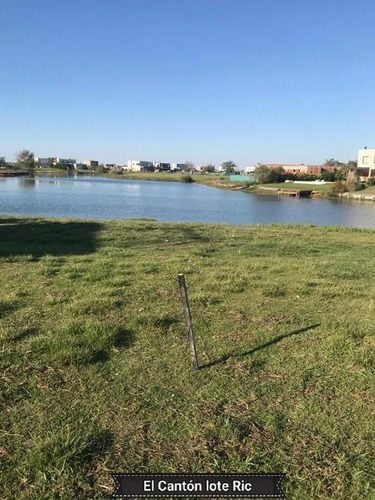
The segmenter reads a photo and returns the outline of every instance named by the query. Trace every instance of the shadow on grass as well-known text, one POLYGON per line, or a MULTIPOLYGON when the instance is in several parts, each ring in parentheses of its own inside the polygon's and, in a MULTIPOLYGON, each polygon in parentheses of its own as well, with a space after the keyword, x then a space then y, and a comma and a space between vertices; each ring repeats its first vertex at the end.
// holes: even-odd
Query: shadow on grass
POLYGON ((17 309, 17 302, 15 301, 12 302, 0 301, 0 318, 1 318, 7 314, 17 309))
POLYGON ((132 346, 134 342, 134 333, 130 330, 120 328, 113 337, 112 337, 110 332, 108 337, 105 336, 105 330, 102 332, 98 331, 98 338, 93 338, 87 337, 87 341, 82 342, 82 335, 79 339, 76 344, 76 340, 73 336, 73 342, 69 345, 69 339, 65 341, 65 346, 69 347, 66 350, 59 353, 57 358, 62 357, 62 363, 66 365, 69 364, 81 365, 100 364, 111 360, 112 348, 116 348, 118 350, 125 350, 132 346), (104 344, 102 348, 98 348, 102 342, 104 344))
POLYGON ((77 221, 73 222, 67 221, 68 222, 21 218, 0 218, 0 257, 30 256, 37 258, 47 255, 60 255, 83 254, 95 252, 97 247, 96 242, 96 235, 101 228, 101 224, 94 222, 77 221))
POLYGON ((33 336, 38 335, 38 330, 34 328, 27 328, 20 333, 14 336, 11 340, 15 342, 19 342, 24 340, 28 338, 33 336))
POLYGON ((134 342, 134 335, 133 331, 126 329, 122 329, 120 330, 119 330, 115 337, 114 346, 118 348, 123 348, 123 349, 131 347, 131 346, 134 342))
MULTIPOLYGON (((125 349, 130 348, 134 341, 134 335, 132 331, 124 329, 119 330, 114 339, 113 346, 118 349, 125 349)), ((90 364, 103 363, 109 361, 111 357, 109 349, 102 349, 93 353, 91 357, 88 358, 86 364, 90 364)))
MULTIPOLYGON (((133 250, 144 249, 150 247, 155 250, 159 247, 165 249, 166 246, 184 246, 193 243, 207 243, 211 242, 210 238, 205 234, 203 230, 198 231, 193 228, 183 225, 179 226, 175 223, 163 223, 164 227, 160 226, 160 223, 155 221, 149 226, 145 226, 139 225, 137 238, 124 238, 123 233, 113 240, 114 245, 121 245, 122 249, 133 250)), ((140 219, 136 219, 127 221, 134 223, 139 223, 140 219)))
POLYGON ((108 430, 101 430, 90 436, 89 443, 83 454, 83 458, 87 461, 93 460, 97 460, 105 454, 113 445, 115 441, 115 437, 114 433, 108 430))
POLYGON ((217 360, 211 362, 204 365, 200 366, 200 369, 208 368, 225 362, 232 358, 240 358, 248 356, 256 352, 271 346, 278 343, 284 339, 292 336, 297 335, 316 328, 320 326, 320 323, 316 323, 318 324, 311 325, 295 331, 279 336, 268 342, 243 353, 232 353, 225 356, 217 360))
POLYGON ((75 432, 57 431, 41 440, 31 454, 29 460, 29 465, 31 470, 41 471, 49 476, 59 476, 67 463, 72 472, 77 471, 83 467, 87 468, 93 463, 98 462, 114 444, 115 440, 115 436, 113 432, 105 429, 98 430, 95 432, 86 434, 84 428, 80 429, 76 429, 75 432))

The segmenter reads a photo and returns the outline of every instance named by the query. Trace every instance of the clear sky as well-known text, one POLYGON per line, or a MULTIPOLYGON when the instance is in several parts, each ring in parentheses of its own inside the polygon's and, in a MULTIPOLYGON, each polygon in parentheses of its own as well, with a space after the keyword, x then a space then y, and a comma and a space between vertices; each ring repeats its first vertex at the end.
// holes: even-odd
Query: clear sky
POLYGON ((12 161, 16 152, 24 148, 30 149, 38 156, 55 156, 123 163, 130 159, 221 164, 225 160, 234 160, 242 167, 260 162, 320 164, 329 156, 344 161, 356 158, 358 149, 364 146, 375 147, 375 1, 369 0, 0 0, 0 155, 12 161))

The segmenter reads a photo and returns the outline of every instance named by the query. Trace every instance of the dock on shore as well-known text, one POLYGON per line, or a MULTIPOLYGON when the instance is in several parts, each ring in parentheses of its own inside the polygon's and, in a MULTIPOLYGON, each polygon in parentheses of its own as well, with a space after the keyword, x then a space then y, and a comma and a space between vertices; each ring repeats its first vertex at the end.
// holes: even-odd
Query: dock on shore
POLYGON ((285 196, 304 197, 312 197, 313 190, 292 189, 286 189, 282 188, 284 189, 279 189, 277 193, 279 197, 280 196, 285 196))

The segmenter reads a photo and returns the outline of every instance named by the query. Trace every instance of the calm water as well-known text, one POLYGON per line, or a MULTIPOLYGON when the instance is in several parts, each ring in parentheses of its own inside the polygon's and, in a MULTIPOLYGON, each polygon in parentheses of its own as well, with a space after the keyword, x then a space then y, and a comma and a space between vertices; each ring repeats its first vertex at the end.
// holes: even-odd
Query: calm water
POLYGON ((366 228, 375 228, 375 203, 344 202, 316 199, 300 199, 259 195, 240 192, 225 191, 196 184, 186 184, 174 182, 161 182, 94 178, 64 178, 58 177, 20 178, 0 178, 0 214, 15 215, 34 215, 54 217, 111 219, 140 218, 150 218, 162 221, 183 221, 238 224, 297 223, 306 223, 318 225, 339 225, 366 228))

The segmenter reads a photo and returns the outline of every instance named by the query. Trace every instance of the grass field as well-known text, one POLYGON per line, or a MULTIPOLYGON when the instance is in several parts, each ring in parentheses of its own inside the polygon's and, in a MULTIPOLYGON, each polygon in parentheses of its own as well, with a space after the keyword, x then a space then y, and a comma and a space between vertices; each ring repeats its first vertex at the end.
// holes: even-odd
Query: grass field
MULTIPOLYGON (((136 173, 110 174, 104 174, 105 177, 115 177, 121 179, 148 180, 154 181, 177 182, 181 182, 184 176, 188 175, 190 174, 183 174, 179 172, 175 173, 169 172, 156 172, 152 173, 142 172, 136 173)), ((201 184, 214 185, 218 182, 229 182, 229 176, 222 176, 218 174, 209 174, 205 175, 195 174, 191 176, 194 181, 201 184)))
MULTIPOLYGON (((97 175, 103 177, 121 179, 145 180, 150 181, 179 182, 183 182, 183 177, 190 174, 160 172, 118 173, 113 172, 101 174, 93 174, 93 172, 84 171, 79 174, 85 176, 97 175)), ((222 176, 218 174, 203 175, 195 174, 191 176, 194 181, 201 184, 214 185, 218 182, 226 184, 230 182, 229 176, 222 176)), ((35 175, 44 175, 67 176, 67 172, 63 170, 43 168, 44 169, 35 169, 35 175)))
POLYGON ((159 223, 147 220, 106 222, 2 217, 0 221, 0 302, 2 429, 0 454, 2 500, 87 499, 110 499, 113 488, 110 472, 285 472, 287 499, 374 499, 374 458, 375 276, 372 266, 375 231, 304 226, 252 226, 246 227, 159 223), (185 272, 197 341, 200 371, 193 372, 176 276, 185 272))
POLYGON ((288 183, 282 182, 284 183, 274 183, 264 184, 260 185, 255 188, 266 188, 289 189, 303 189, 307 190, 312 189, 316 191, 322 192, 326 197, 332 189, 333 184, 325 184, 321 185, 313 183, 309 184, 292 183, 288 183))
POLYGON ((369 194, 374 195, 375 193, 375 186, 370 186, 361 191, 356 192, 355 194, 369 194))

